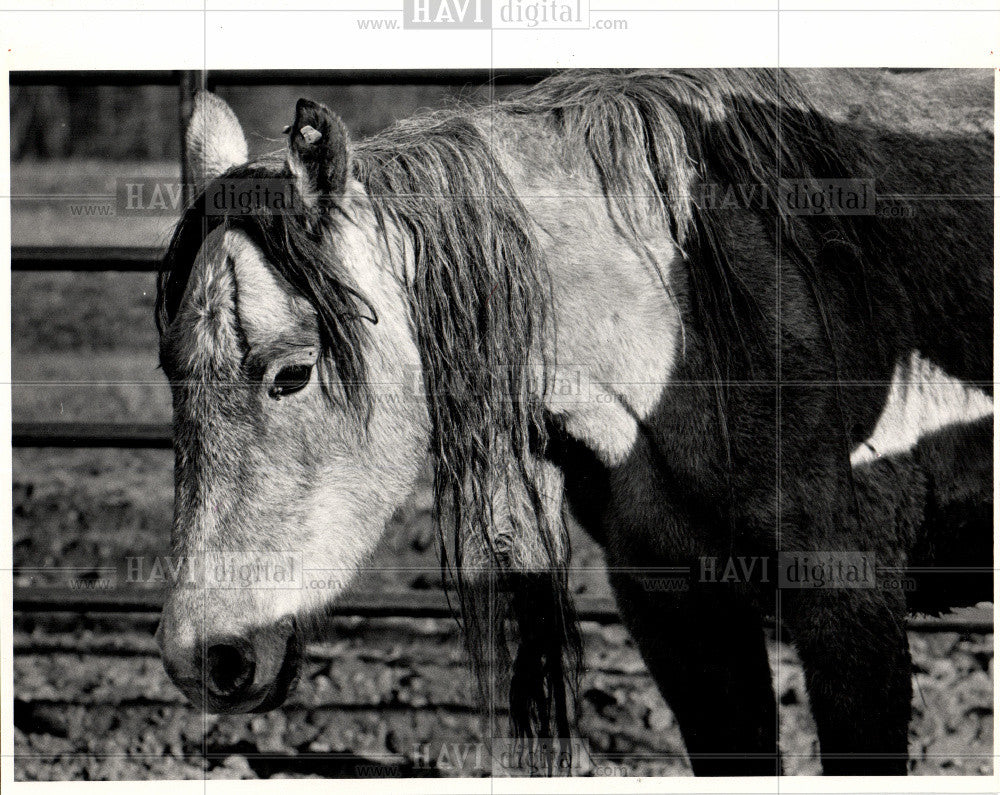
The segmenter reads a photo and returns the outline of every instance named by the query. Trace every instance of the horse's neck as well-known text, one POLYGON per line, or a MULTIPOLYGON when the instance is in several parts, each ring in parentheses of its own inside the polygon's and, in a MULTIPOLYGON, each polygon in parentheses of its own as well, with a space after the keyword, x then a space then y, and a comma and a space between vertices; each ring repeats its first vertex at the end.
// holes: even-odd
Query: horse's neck
POLYGON ((639 431, 639 423, 651 414, 680 354, 683 335, 678 304, 668 290, 679 253, 665 235, 649 240, 645 250, 638 250, 616 224, 600 185, 593 178, 552 167, 535 170, 524 161, 509 164, 513 184, 536 226, 536 239, 542 248, 551 280, 552 302, 546 359, 555 363, 549 385, 548 410, 561 420, 567 432, 589 446, 607 465, 621 462, 632 448, 639 431))

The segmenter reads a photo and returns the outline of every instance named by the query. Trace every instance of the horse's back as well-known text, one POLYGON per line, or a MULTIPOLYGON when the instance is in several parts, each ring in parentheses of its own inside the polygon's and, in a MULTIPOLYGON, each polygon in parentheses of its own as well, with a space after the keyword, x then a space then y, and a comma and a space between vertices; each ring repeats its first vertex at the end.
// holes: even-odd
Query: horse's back
POLYGON ((993 265, 994 79, 990 70, 800 70, 795 75, 818 112, 827 117, 847 138, 860 142, 868 159, 867 172, 856 175, 873 180, 882 239, 887 242, 884 263, 888 278, 902 282, 912 320, 914 346, 950 375, 960 380, 978 382, 992 392, 993 265))
POLYGON ((835 122, 874 127, 901 133, 932 135, 983 135, 992 137, 994 129, 994 80, 992 71, 984 69, 945 69, 896 71, 867 69, 802 69, 790 70, 818 111, 835 122))

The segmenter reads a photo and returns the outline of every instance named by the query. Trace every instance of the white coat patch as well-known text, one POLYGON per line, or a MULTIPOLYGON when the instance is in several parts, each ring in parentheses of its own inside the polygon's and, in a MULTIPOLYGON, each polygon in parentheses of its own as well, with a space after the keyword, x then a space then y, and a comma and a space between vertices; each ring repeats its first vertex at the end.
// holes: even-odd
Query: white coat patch
POLYGON ((913 352, 908 360, 897 365, 885 407, 871 436, 854 450, 851 456, 851 465, 856 466, 877 460, 885 456, 908 451, 924 436, 956 423, 967 423, 993 415, 993 398, 982 390, 948 375, 937 366, 913 352))

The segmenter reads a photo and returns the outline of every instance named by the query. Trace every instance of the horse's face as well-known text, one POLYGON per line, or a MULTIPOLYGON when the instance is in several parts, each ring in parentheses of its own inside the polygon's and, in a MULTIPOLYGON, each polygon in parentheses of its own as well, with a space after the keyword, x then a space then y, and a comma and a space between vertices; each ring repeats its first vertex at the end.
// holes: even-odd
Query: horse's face
MULTIPOLYGON (((367 333, 364 354, 373 402, 366 418, 324 393, 321 342, 316 309, 287 283, 245 232, 221 226, 205 237, 178 308, 161 338, 161 357, 173 394, 175 465, 174 553, 185 567, 165 606, 158 635, 166 668, 175 682, 193 701, 215 712, 266 710, 281 704, 297 678, 300 636, 295 626, 339 594, 370 556, 391 514, 412 490, 428 443, 426 406, 405 396, 404 384, 420 371, 419 355, 410 330, 403 292, 371 224, 361 218, 322 244, 343 263, 379 318, 367 333)), ((217 160, 191 164, 211 177, 245 158, 245 147, 223 139, 240 131, 230 111, 216 99, 200 100, 187 142, 193 162, 203 152, 217 160)), ((350 215, 352 186, 342 185, 344 207, 350 215)))

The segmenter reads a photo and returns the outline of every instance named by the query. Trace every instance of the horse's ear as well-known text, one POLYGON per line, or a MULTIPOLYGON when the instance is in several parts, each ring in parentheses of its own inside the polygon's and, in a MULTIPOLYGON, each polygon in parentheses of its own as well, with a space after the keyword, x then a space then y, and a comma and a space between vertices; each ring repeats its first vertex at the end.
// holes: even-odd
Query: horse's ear
POLYGON ((295 120, 286 131, 289 137, 288 165, 297 182, 300 195, 308 207, 325 206, 338 200, 344 193, 349 171, 348 132, 340 118, 325 106, 307 99, 299 99, 296 106, 295 120))
POLYGON ((186 131, 185 142, 185 156, 189 175, 198 193, 202 192, 208 182, 235 166, 248 162, 248 147, 241 127, 231 108, 216 95, 206 91, 200 91, 196 94, 192 115, 186 131))

